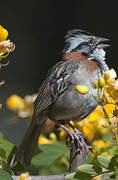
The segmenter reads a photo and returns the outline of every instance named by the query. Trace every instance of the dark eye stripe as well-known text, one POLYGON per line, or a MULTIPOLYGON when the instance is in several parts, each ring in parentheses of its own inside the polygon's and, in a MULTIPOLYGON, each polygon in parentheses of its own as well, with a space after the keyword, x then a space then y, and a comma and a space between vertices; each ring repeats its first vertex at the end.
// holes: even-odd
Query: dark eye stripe
POLYGON ((88 46, 88 42, 82 42, 82 43, 77 46, 77 47, 72 50, 72 51, 76 51, 77 49, 80 50, 84 47, 82 46, 88 46))

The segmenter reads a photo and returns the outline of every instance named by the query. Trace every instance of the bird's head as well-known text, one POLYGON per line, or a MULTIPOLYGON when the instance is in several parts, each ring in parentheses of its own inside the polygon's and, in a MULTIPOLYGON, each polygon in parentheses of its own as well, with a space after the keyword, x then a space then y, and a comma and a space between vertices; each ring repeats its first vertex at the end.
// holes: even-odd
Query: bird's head
POLYGON ((82 53, 80 54, 87 56, 89 59, 100 60, 98 59, 103 60, 105 59, 105 53, 104 48, 108 47, 109 45, 110 44, 106 44, 104 43, 110 40, 106 38, 103 38, 94 36, 87 32, 83 30, 75 29, 76 30, 68 31, 68 32, 66 36, 65 35, 66 41, 66 46, 64 50, 64 53, 75 52, 77 52, 82 53))

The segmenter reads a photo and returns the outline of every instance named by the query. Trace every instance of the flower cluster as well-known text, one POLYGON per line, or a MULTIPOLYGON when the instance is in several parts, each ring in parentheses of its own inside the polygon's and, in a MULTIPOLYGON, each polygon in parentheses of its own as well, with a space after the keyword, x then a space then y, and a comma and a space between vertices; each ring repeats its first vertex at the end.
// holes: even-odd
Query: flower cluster
POLYGON ((9 54, 9 53, 14 51, 15 47, 14 43, 9 40, 10 39, 6 40, 8 36, 8 31, 0 25, 0 60, 3 58, 7 57, 9 54))
POLYGON ((36 97, 36 94, 31 95, 27 95, 23 98, 15 94, 11 95, 7 100, 6 103, 8 108, 15 112, 19 118, 25 118, 30 117, 30 118, 32 117, 33 107, 33 103, 36 97))

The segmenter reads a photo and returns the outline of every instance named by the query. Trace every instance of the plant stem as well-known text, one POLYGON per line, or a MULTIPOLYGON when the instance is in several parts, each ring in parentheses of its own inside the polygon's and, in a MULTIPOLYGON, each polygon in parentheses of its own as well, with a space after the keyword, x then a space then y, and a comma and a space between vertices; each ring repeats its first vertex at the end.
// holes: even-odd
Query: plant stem
MULTIPOLYGON (((101 91, 100 89, 98 86, 98 97, 99 103, 101 106, 105 115, 105 119, 106 119, 110 127, 112 124, 110 120, 110 118, 105 109, 104 102, 103 104, 102 98, 102 94, 100 94, 100 91, 102 93, 103 92, 103 88, 101 91)), ((118 134, 116 129, 114 128, 112 128, 112 132, 115 136, 117 146, 118 144, 118 134)))
POLYGON ((105 171, 98 174, 92 177, 98 177, 96 176, 102 175, 106 173, 113 172, 109 170, 107 171, 105 171))

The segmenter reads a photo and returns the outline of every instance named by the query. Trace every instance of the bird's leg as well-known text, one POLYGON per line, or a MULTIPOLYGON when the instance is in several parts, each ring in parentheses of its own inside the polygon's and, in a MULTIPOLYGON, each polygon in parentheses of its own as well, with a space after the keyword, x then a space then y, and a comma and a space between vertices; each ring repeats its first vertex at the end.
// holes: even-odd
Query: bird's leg
MULTIPOLYGON (((82 132, 81 132, 76 128, 69 122, 68 123, 71 128, 73 128, 74 132, 75 132, 80 136, 82 144, 84 144, 85 143, 84 138, 84 136, 82 132)), ((91 146, 88 146, 89 149, 92 153, 93 151, 93 150, 91 146)))
POLYGON ((71 149, 73 146, 73 144, 76 148, 76 152, 74 156, 74 157, 71 158, 71 162, 75 159, 78 154, 87 153, 90 151, 92 151, 92 150, 91 146, 89 146, 85 143, 83 135, 77 128, 73 127, 71 123, 68 123, 73 130, 72 132, 70 129, 69 129, 64 125, 57 122, 56 123, 59 127, 63 129, 67 132, 68 136, 66 140, 66 145, 71 149))

